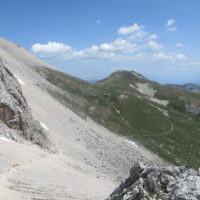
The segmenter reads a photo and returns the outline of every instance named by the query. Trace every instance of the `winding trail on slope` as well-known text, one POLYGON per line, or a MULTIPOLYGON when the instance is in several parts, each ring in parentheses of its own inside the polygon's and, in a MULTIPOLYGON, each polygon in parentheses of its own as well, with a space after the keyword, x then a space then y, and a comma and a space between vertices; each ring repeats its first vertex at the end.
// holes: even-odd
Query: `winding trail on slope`
MULTIPOLYGON (((174 131, 174 124, 172 123, 171 122, 170 129, 165 131, 161 133, 154 134, 142 135, 135 135, 133 136, 140 137, 146 137, 157 136, 161 136, 166 135, 174 131)), ((122 121, 125 122, 127 125, 128 126, 132 129, 135 130, 137 130, 131 126, 124 118, 121 114, 120 112, 116 112, 120 115, 122 121)), ((113 107, 115 110, 117 109, 113 106, 113 107)), ((188 119, 187 121, 191 120, 192 119, 188 119)))
POLYGON ((172 122, 171 125, 170 129, 161 133, 149 135, 134 135, 136 136, 145 137, 158 136, 168 135, 170 133, 174 131, 174 125, 172 122))

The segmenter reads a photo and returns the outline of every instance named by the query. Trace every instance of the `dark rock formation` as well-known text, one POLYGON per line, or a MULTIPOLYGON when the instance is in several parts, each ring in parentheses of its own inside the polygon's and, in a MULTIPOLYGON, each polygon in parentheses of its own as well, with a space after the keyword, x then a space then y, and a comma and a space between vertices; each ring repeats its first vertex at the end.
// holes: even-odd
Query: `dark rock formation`
POLYGON ((46 134, 40 125, 39 121, 34 120, 30 110, 28 106, 27 102, 22 93, 21 87, 17 80, 14 76, 6 67, 2 60, 0 60, 0 134, 5 136, 16 141, 21 141, 25 139, 33 143, 45 148, 50 149, 50 145, 51 146, 46 134))
POLYGON ((115 190, 110 196, 107 200, 158 200, 156 199, 163 200, 200 200, 200 172, 193 169, 187 169, 184 167, 168 167, 164 168, 150 167, 145 168, 142 164, 135 163, 133 167, 131 168, 130 173, 130 177, 128 178, 117 188, 115 190))

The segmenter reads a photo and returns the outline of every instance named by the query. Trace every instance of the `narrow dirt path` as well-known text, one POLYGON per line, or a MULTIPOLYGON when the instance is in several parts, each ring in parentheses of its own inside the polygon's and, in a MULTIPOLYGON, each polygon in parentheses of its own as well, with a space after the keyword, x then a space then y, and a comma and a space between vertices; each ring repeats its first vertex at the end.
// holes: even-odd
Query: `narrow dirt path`
POLYGON ((137 136, 144 137, 151 137, 154 136, 152 137, 156 136, 160 136, 167 135, 173 131, 174 131, 174 125, 175 124, 171 123, 171 128, 168 130, 161 133, 148 135, 139 135, 137 136))

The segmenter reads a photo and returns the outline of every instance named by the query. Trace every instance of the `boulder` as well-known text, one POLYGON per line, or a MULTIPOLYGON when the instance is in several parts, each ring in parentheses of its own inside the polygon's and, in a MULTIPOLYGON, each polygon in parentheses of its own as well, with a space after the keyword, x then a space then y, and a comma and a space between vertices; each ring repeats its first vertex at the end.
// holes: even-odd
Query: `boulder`
POLYGON ((133 167, 131 168, 130 172, 130 176, 117 188, 114 191, 107 200, 152 200, 156 199, 165 200, 200 200, 200 175, 199 170, 191 169, 187 169, 184 167, 146 167, 140 163, 135 163, 133 167))

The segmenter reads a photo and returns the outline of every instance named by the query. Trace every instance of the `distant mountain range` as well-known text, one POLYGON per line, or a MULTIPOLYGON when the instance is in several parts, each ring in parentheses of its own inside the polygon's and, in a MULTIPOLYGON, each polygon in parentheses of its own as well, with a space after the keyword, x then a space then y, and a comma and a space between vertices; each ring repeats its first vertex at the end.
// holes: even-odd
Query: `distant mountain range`
POLYGON ((93 83, 98 81, 98 79, 89 79, 91 80, 87 80, 85 81, 93 83))
POLYGON ((200 85, 189 83, 183 85, 171 84, 167 84, 168 86, 180 88, 188 91, 193 92, 200 93, 200 85))

